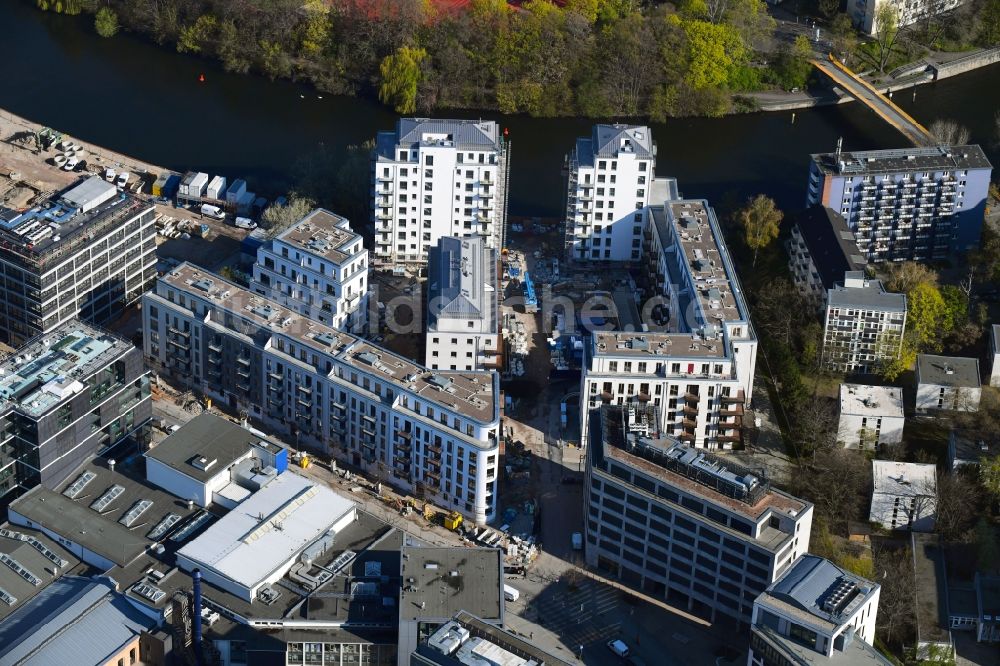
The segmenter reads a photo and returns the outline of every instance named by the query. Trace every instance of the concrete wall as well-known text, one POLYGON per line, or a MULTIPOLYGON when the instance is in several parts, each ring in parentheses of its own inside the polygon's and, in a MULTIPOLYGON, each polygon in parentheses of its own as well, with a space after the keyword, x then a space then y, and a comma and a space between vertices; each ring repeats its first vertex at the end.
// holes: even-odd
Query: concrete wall
POLYGON ((1000 47, 997 47, 976 53, 945 64, 932 64, 931 67, 934 72, 934 79, 939 80, 970 71, 981 67, 1000 62, 1000 47))

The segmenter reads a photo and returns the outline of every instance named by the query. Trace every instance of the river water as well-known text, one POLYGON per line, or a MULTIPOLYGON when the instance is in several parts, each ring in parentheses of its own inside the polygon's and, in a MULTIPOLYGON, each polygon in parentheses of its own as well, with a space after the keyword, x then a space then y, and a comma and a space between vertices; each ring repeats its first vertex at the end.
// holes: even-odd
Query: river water
MULTIPOLYGON (((7 55, 0 84, 0 108, 110 149, 177 170, 194 169, 248 179, 260 192, 277 194, 289 185, 288 169, 303 155, 315 152, 321 144, 336 152, 372 137, 379 129, 392 129, 397 116, 372 100, 324 95, 294 83, 227 74, 212 61, 186 55, 122 34, 106 41, 95 34, 90 20, 40 12, 28 0, 0 0, 0 26, 7 55)), ((904 138, 857 103, 815 109, 793 112, 759 113, 712 119, 677 119, 651 127, 658 147, 657 174, 677 177, 683 195, 716 200, 730 192, 742 196, 762 192, 773 196, 781 207, 791 209, 803 204, 809 153, 832 151, 841 136, 845 150, 905 147, 904 138)), ((575 137, 588 134, 593 120, 572 118, 544 119, 485 113, 509 129, 512 146, 510 214, 559 216, 563 187, 560 169, 575 137)), ((993 116, 1000 107, 1000 64, 919 88, 914 102, 909 92, 895 96, 904 108, 925 125, 940 117, 952 118, 972 130, 972 141, 982 143, 994 164, 1000 164, 993 116)), ((475 117, 480 114, 450 112, 448 116, 475 117)))

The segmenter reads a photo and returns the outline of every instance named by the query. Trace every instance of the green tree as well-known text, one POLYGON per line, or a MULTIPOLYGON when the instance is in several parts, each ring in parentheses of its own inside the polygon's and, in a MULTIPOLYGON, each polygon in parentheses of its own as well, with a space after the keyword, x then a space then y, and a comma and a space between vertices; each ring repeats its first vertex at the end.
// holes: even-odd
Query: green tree
POLYGON ((686 81, 693 89, 700 89, 711 87, 721 87, 727 85, 733 72, 747 60, 747 50, 741 38, 733 27, 700 20, 683 21, 683 28, 687 38, 689 63, 686 81))
POLYGON ((907 315, 906 328, 911 337, 914 348, 920 352, 932 352, 941 350, 942 339, 950 330, 948 317, 949 313, 948 307, 939 289, 929 282, 921 282, 912 287, 907 294, 907 315))
POLYGON ((217 53, 227 71, 238 73, 245 73, 250 70, 251 63, 246 46, 242 40, 238 29, 232 20, 227 19, 219 23, 217 53))
POLYGON ((410 114, 416 110, 417 91, 421 76, 421 64, 427 56, 427 52, 422 48, 415 48, 407 46, 401 46, 394 54, 387 56, 382 62, 380 67, 381 79, 379 90, 379 99, 386 104, 392 104, 396 112, 402 114, 410 114))
POLYGON ((799 35, 791 45, 782 45, 776 56, 773 69, 780 85, 787 90, 804 87, 812 70, 810 59, 812 55, 812 49, 807 38, 803 35, 799 35))
POLYGON ((876 62, 879 72, 884 71, 896 47, 900 32, 899 19, 899 10, 893 2, 883 2, 878 4, 875 11, 874 38, 874 46, 876 62))
POLYGON ((218 25, 218 20, 210 14, 200 15, 194 23, 180 29, 176 48, 178 52, 200 53, 208 41, 214 38, 218 25))
POLYGON ((278 41, 262 40, 260 43, 260 48, 261 66, 264 72, 272 79, 288 77, 291 73, 291 62, 289 56, 278 41))
POLYGON ((992 457, 982 460, 980 464, 980 478, 981 482, 988 492, 996 499, 1000 500, 1000 454, 992 457))
POLYGON ((978 27, 978 42, 983 46, 992 46, 1000 43, 1000 0, 985 0, 982 5, 977 17, 978 27))
POLYGON ((328 5, 321 0, 306 0, 303 9, 306 15, 301 31, 300 50, 305 57, 314 57, 319 55, 323 50, 328 40, 330 28, 329 11, 328 5))
POLYGON ((293 193, 285 205, 271 205, 264 211, 261 217, 261 226, 266 230, 268 237, 274 237, 303 218, 316 207, 314 200, 293 193))
POLYGON ((108 38, 112 37, 118 32, 119 28, 118 16, 114 10, 108 7, 101 7, 97 12, 95 16, 95 30, 101 37, 108 38))
POLYGON ((753 252, 753 265, 756 265, 758 251, 767 246, 778 237, 780 229, 780 223, 783 218, 783 213, 777 209, 775 202, 765 195, 758 195, 745 207, 737 213, 737 219, 743 230, 746 244, 753 252))
POLYGON ((849 66, 858 42, 856 31, 850 17, 845 13, 838 13, 831 22, 830 27, 830 31, 832 38, 832 42, 833 52, 838 55, 849 66))

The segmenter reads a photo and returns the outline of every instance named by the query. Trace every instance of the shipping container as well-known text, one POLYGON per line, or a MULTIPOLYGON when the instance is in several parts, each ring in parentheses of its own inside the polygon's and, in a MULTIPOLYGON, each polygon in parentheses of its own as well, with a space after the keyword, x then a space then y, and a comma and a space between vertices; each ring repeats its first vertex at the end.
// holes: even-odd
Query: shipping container
POLYGON ((237 209, 237 214, 241 216, 247 216, 251 214, 254 201, 256 200, 256 193, 244 191, 242 195, 239 196, 236 203, 237 209))
POLYGON ((215 176, 210 182, 207 187, 205 196, 210 199, 218 200, 223 197, 226 190, 226 178, 222 176, 215 176))
POLYGON ((226 201, 230 204, 237 204, 240 199, 245 192, 247 187, 246 182, 242 179, 238 179, 229 185, 226 194, 226 201))
POLYGON ((153 197, 167 196, 163 191, 168 181, 171 174, 167 172, 163 172, 157 177, 152 186, 151 193, 153 197))
POLYGON ((190 185, 198 175, 197 172, 189 171, 184 174, 180 182, 179 189, 179 194, 184 195, 188 195, 190 185))
POLYGON ((190 197, 200 197, 204 196, 205 189, 209 180, 209 175, 203 172, 198 172, 188 185, 187 195, 190 197))

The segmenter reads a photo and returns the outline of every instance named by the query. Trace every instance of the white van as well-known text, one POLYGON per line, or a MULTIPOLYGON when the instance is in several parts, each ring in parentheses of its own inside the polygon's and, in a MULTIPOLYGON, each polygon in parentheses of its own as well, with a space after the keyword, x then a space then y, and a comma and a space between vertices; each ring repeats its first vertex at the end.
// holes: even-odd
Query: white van
POLYGON ((607 643, 608 648, 618 656, 622 658, 628 657, 629 653, 629 649, 626 643, 619 639, 613 639, 607 643))
POLYGON ((225 214, 219 207, 209 204, 202 204, 200 211, 201 215, 213 218, 219 220, 225 219, 225 214))
POLYGON ((258 225, 249 218, 243 217, 236 217, 234 221, 234 225, 239 228, 246 229, 255 229, 258 225))
POLYGON ((517 589, 509 585, 504 584, 503 588, 504 592, 504 599, 511 602, 519 600, 520 593, 517 589))

